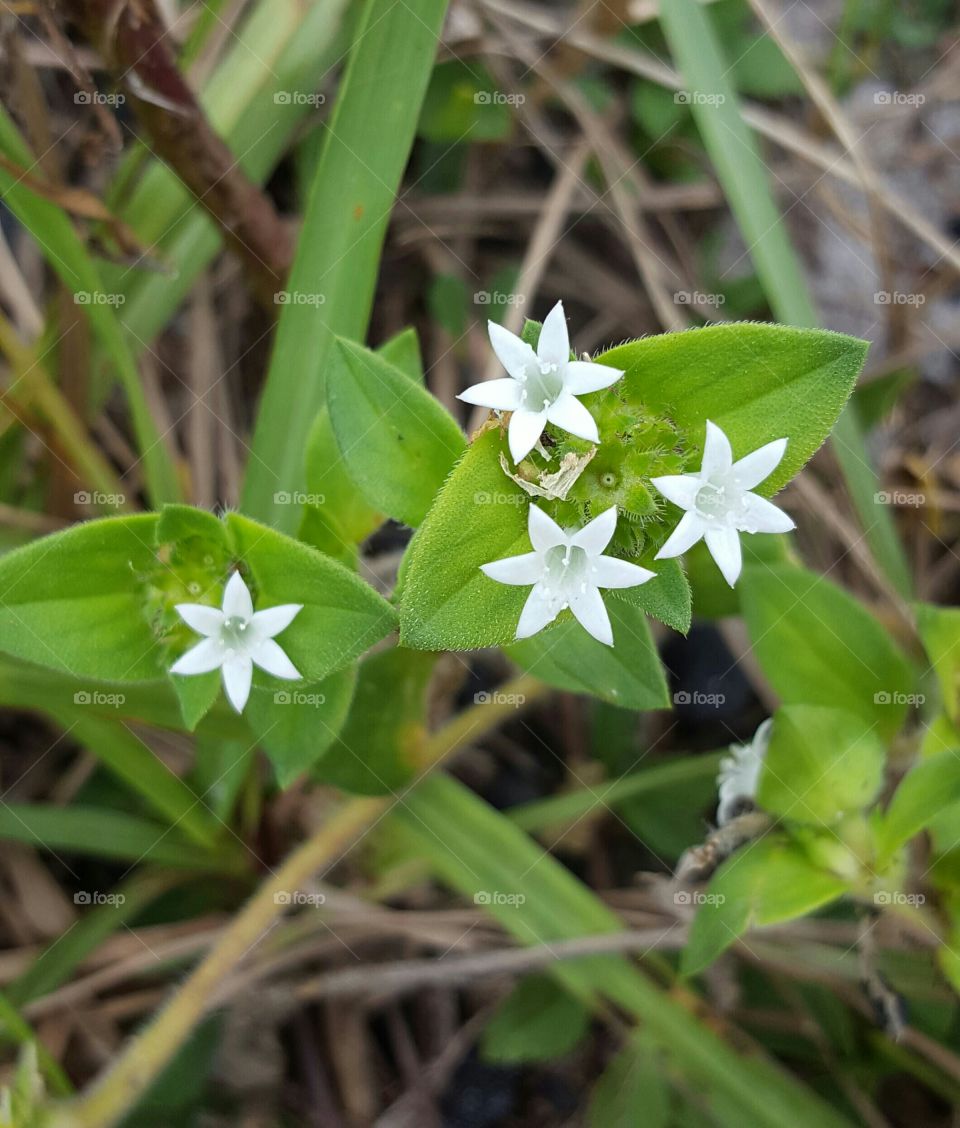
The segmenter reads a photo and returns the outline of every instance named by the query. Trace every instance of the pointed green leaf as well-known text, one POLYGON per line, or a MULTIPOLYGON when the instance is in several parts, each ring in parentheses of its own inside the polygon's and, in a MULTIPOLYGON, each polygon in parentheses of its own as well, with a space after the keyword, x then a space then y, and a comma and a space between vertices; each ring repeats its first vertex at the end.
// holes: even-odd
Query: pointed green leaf
POLYGON ((465 444, 462 432, 444 407, 418 383, 372 351, 341 338, 332 350, 327 376, 327 403, 334 432, 349 473, 369 503, 397 520, 413 526, 420 524, 465 444))

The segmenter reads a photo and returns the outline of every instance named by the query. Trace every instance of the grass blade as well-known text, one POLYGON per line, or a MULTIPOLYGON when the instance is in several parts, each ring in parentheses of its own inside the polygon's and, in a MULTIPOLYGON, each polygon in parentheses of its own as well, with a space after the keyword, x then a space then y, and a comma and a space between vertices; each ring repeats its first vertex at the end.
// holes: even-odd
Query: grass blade
POLYGON ((304 489, 304 452, 310 426, 323 401, 323 368, 335 334, 360 341, 365 333, 374 292, 382 243, 396 192, 408 158, 445 11, 447 0, 422 0, 415 10, 394 0, 367 0, 319 161, 288 286, 290 293, 323 296, 323 304, 284 304, 257 421, 241 506, 247 514, 291 533, 299 516, 296 507, 276 505, 273 497, 278 490, 304 489))
MULTIPOLYGON (((53 271, 85 307, 93 330, 104 352, 114 367, 125 391, 140 455, 143 461, 150 500, 156 506, 181 499, 180 487, 171 455, 151 416, 134 358, 127 345, 114 305, 97 299, 106 292, 97 267, 75 231, 69 218, 56 204, 32 191, 24 181, 0 165, 0 194, 9 208, 32 234, 53 271)), ((9 115, 0 107, 0 152, 22 169, 33 169, 37 163, 9 115)))
MULTIPOLYGON (((391 817, 391 826, 413 837, 417 847, 449 883, 468 896, 498 893, 521 894, 524 901, 510 904, 510 898, 479 900, 502 925, 527 945, 623 930, 623 923, 578 880, 508 820, 453 779, 437 774, 426 779, 408 794, 391 817)), ((686 1007, 681 999, 660 989, 631 962, 620 956, 593 956, 582 959, 558 962, 551 972, 580 997, 602 995, 633 1015, 671 1057, 673 1067, 725 1103, 741 1109, 745 1123, 770 1128, 791 1128, 798 1123, 815 1123, 837 1127, 848 1123, 810 1090, 763 1058, 742 1058, 686 1007)))
MULTIPOLYGON (((770 189, 765 166, 754 135, 743 120, 739 99, 728 78, 730 67, 722 52, 705 9, 695 0, 674 0, 660 7, 661 24, 672 51, 690 88, 712 97, 691 100, 691 110, 776 318, 782 322, 804 327, 818 327, 819 319, 782 217, 770 189)), ((878 563, 900 595, 909 595, 911 585, 909 569, 889 511, 875 503, 877 483, 857 420, 848 405, 834 429, 832 439, 852 499, 878 563)))

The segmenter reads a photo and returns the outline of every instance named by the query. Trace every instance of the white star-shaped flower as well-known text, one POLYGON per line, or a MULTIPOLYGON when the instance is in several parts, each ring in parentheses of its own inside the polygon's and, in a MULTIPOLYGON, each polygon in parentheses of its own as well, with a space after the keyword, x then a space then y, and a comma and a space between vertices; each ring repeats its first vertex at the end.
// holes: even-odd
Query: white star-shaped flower
POLYGON ((576 397, 608 387, 623 376, 622 370, 588 361, 570 360, 570 344, 562 303, 558 301, 543 322, 536 351, 519 337, 492 321, 487 324, 492 347, 510 376, 473 385, 457 397, 468 403, 512 413, 508 430, 509 449, 514 462, 518 463, 535 447, 548 423, 585 440, 599 444, 599 433, 593 417, 576 397))
POLYGON ((794 520, 769 501, 750 491, 771 474, 783 458, 787 444, 787 438, 773 440, 734 463, 730 442, 720 427, 708 421, 700 473, 652 478, 652 483, 667 499, 686 511, 674 530, 657 554, 657 559, 680 556, 704 537, 709 551, 729 585, 733 587, 742 570, 742 554, 739 533, 783 533, 795 528, 794 520))
POLYGON ((238 713, 242 712, 250 693, 254 663, 273 676, 287 680, 296 680, 303 677, 274 638, 290 624, 302 608, 301 604, 285 604, 254 612, 250 591, 239 572, 234 571, 225 587, 221 609, 199 604, 177 604, 176 610, 191 629, 206 637, 176 660, 170 672, 177 675, 197 675, 221 669, 224 688, 231 704, 238 713))
POLYGON ((719 804, 717 814, 717 824, 722 827, 736 816, 738 807, 744 800, 755 801, 761 769, 769 747, 773 721, 767 718, 758 728, 750 744, 730 746, 730 756, 722 758, 718 776, 719 804))
POLYGON ((534 585, 520 615, 516 636, 519 640, 534 635, 554 620, 561 611, 569 607, 576 619, 595 639, 609 646, 613 645, 612 627, 599 588, 628 588, 648 582, 656 573, 631 563, 602 554, 614 535, 618 512, 613 506, 579 530, 565 531, 537 506, 530 504, 528 520, 528 530, 533 552, 482 565, 481 570, 494 581, 511 585, 534 585))

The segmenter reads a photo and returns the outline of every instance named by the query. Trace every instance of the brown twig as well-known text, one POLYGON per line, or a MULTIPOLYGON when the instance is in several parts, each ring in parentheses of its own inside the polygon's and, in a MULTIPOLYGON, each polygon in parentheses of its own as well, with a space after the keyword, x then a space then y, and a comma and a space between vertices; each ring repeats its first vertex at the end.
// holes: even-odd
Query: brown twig
POLYGON ((167 39, 167 31, 152 0, 77 0, 69 12, 98 51, 117 82, 122 85, 156 155, 168 163, 224 233, 225 240, 239 258, 259 299, 272 309, 275 294, 282 286, 293 253, 288 232, 268 197, 246 176, 232 152, 211 126, 195 96, 178 69, 167 39))

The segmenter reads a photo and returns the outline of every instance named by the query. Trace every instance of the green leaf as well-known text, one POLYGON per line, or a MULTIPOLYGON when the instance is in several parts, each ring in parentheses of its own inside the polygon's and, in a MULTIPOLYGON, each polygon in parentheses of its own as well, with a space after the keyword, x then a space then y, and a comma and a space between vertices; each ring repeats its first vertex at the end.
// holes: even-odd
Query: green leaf
POLYGON ((584 1038, 589 1022, 589 1012, 579 1001, 563 990, 556 980, 545 975, 531 975, 522 980, 502 1002, 484 1029, 481 1041, 481 1054, 486 1061, 505 1063, 550 1061, 571 1051, 584 1038))
POLYGON ((697 895, 699 904, 681 960, 681 973, 689 976, 702 971, 751 927, 780 923, 808 914, 841 896, 848 888, 842 879, 814 866, 799 847, 780 835, 768 835, 734 854, 718 869, 705 893, 695 894, 680 892, 675 896, 687 898, 687 904, 697 895))
POLYGON ((0 648, 19 658, 82 677, 121 682, 146 680, 162 676, 161 655, 147 616, 143 581, 155 566, 154 535, 157 524, 156 515, 94 520, 41 539, 0 557, 0 648))
POLYGON ((946 809, 960 802, 960 753, 951 749, 936 754, 917 763, 900 782, 878 829, 879 849, 882 857, 889 858, 897 849, 935 821, 946 809))
POLYGON ((377 354, 345 340, 337 340, 327 374, 327 404, 335 436, 349 473, 369 503, 393 518, 415 527, 421 523, 449 472, 465 446, 465 440, 454 419, 430 393, 377 354))
POLYGON ((588 1128, 634 1128, 641 1123, 646 1128, 666 1128, 670 1120, 670 1095, 662 1058, 648 1038, 635 1035, 627 1041, 626 1045, 607 1067, 593 1087, 587 1117, 588 1128))
MULTIPOLYGON (((328 411, 325 407, 318 413, 308 439, 306 459, 306 493, 303 497, 304 509, 298 538, 353 569, 356 564, 357 546, 383 523, 383 515, 365 500, 348 473, 336 440, 328 411)), ((298 496, 287 491, 276 495, 294 505, 298 496)))
POLYGON ((416 329, 408 327, 393 336, 376 350, 382 359, 405 374, 416 383, 424 384, 423 361, 416 329))
POLYGON ((607 599, 607 606, 613 628, 614 646, 608 647, 592 638, 575 620, 568 619, 553 630, 515 643, 507 649, 507 654, 524 669, 552 686, 575 693, 586 693, 627 709, 648 710, 669 708, 670 700, 661 662, 643 612, 619 600, 607 599))
POLYGON ((764 672, 785 704, 801 703, 840 707, 877 724, 880 734, 891 738, 900 728, 908 705, 915 701, 913 694, 915 678, 911 665, 873 616, 852 597, 825 578, 791 565, 749 565, 739 584, 741 604, 754 650, 764 672))
POLYGON ((86 715, 82 706, 68 711, 51 710, 72 738, 83 744, 109 771, 122 780, 149 805, 162 815, 185 836, 204 847, 212 848, 221 835, 222 825, 208 810, 201 797, 183 780, 170 769, 135 732, 122 723, 86 715))
POLYGON ((436 654, 411 651, 397 647, 368 656, 361 665, 350 714, 337 741, 330 746, 326 756, 318 763, 315 775, 323 782, 355 794, 380 795, 395 792, 410 782, 418 772, 421 763, 420 754, 426 735, 426 692, 437 658, 436 654))
POLYGON ((110 809, 75 805, 66 807, 49 804, 5 804, 0 807, 0 839, 22 842, 58 853, 69 853, 117 860, 135 865, 149 862, 182 869, 223 870, 223 858, 198 848, 197 844, 183 838, 164 824, 110 809))
POLYGON ((683 431, 690 449, 701 453, 708 419, 720 426, 730 439, 736 459, 766 443, 785 436, 789 440, 784 459, 773 473, 756 491, 770 497, 793 478, 828 436, 855 384, 869 346, 863 341, 827 331, 751 323, 732 323, 665 334, 631 342, 602 353, 598 361, 626 370, 619 387, 625 399, 667 413, 683 431))
MULTIPOLYGON (((340 564, 301 543, 238 514, 229 513, 225 522, 235 541, 237 553, 251 573, 256 586, 255 606, 260 609, 283 603, 300 603, 304 607, 279 637, 280 644, 307 682, 318 682, 343 667, 385 636, 396 625, 393 609, 366 584, 340 564)), ((255 670, 254 685, 276 690, 289 687, 255 670)))
POLYGON ((886 752, 873 724, 854 714, 837 709, 808 705, 788 705, 776 711, 769 747, 760 776, 757 798, 759 806, 772 814, 799 822, 832 825, 843 813, 861 811, 873 802, 881 786, 886 752))
POLYGON ((915 604, 917 628, 940 687, 944 709, 950 719, 956 722, 960 713, 960 609, 926 604, 915 604))
POLYGON ((364 337, 373 298, 383 240, 414 137, 418 116, 435 57, 447 0, 423 0, 415 10, 391 0, 366 0, 332 115, 326 123, 326 135, 287 287, 290 292, 325 295, 324 304, 285 303, 258 415, 243 494, 243 510, 288 531, 296 528, 297 514, 272 503, 275 491, 300 489, 303 481, 302 454, 309 429, 324 400, 324 376, 335 334, 357 340, 364 337))
MULTIPOLYGON (((530 589, 495 583, 480 571, 481 564, 529 551, 527 524, 528 496, 503 472, 499 460, 503 442, 499 426, 492 426, 477 436, 453 471, 406 552, 400 611, 402 644, 411 648, 433 650, 463 650, 505 644, 514 640, 519 616, 530 589)), ((636 588, 619 591, 607 597, 609 609, 620 599, 650 612, 681 631, 688 629, 690 618, 690 594, 683 573, 675 561, 657 562, 658 577, 636 588)), ((548 628, 543 637, 549 640, 556 628, 548 628)))
MULTIPOLYGON (((693 603, 698 618, 717 619, 741 614, 741 594, 744 588, 747 572, 743 574, 735 589, 728 585, 702 539, 685 554, 684 559, 687 577, 692 591, 693 603)), ((742 536, 741 543, 745 568, 752 564, 779 565, 789 563, 788 537, 783 535, 742 536)))
POLYGON ((244 714, 273 765, 280 788, 286 788, 320 759, 337 737, 348 714, 356 680, 356 668, 349 666, 318 682, 279 683, 275 679, 272 686, 258 686, 253 689, 244 714))
POLYGON ((171 675, 171 680, 179 703, 184 725, 188 731, 193 732, 199 723, 214 705, 219 696, 222 675, 218 669, 204 674, 188 676, 171 675))

